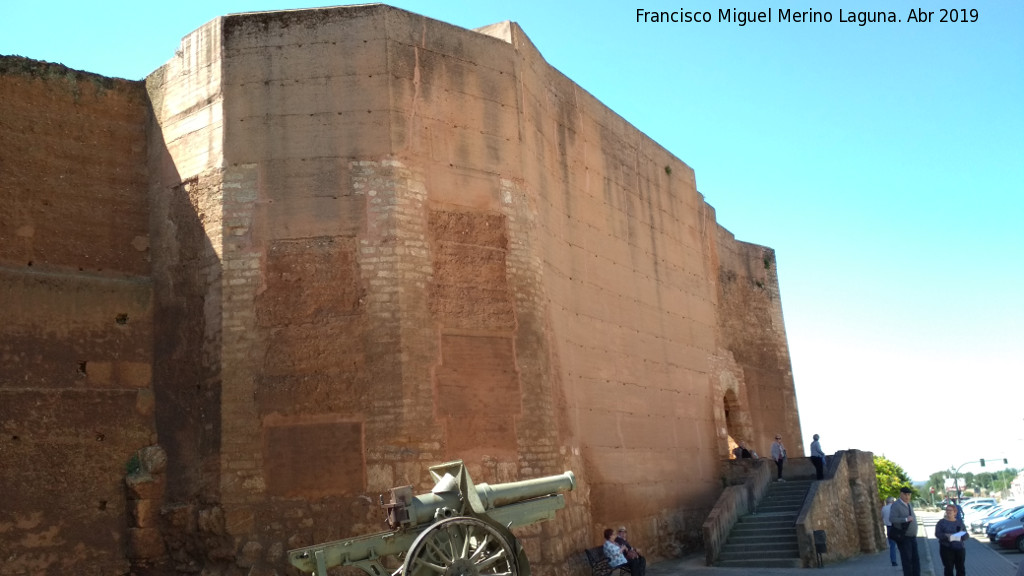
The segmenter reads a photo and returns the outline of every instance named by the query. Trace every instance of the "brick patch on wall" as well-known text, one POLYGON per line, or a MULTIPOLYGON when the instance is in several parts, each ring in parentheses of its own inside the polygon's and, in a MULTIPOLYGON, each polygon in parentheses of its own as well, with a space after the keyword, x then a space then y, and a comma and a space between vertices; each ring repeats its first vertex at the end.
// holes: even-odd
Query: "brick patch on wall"
POLYGON ((362 423, 331 417, 312 417, 293 421, 273 419, 264 424, 264 441, 263 446, 266 480, 268 493, 277 496, 316 498, 331 495, 353 494, 363 492, 365 475, 363 461, 362 423))

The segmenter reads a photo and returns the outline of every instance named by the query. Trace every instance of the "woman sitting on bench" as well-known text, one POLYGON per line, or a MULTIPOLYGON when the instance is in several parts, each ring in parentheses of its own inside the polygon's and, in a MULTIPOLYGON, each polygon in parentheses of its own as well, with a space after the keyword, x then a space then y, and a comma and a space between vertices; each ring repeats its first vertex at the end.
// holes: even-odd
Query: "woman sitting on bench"
POLYGON ((610 566, 613 570, 623 568, 627 570, 634 576, 644 576, 645 570, 644 562, 641 561, 639 556, 627 560, 625 553, 626 547, 614 541, 615 531, 608 527, 604 532, 605 541, 603 545, 603 549, 605 554, 608 558, 610 566))

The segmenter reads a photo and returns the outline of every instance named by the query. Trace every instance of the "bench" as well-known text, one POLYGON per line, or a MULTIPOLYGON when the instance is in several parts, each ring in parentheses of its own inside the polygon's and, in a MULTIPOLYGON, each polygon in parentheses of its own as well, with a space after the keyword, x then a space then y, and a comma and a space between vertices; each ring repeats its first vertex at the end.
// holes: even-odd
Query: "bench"
POLYGON ((615 569, 611 568, 609 561, 604 553, 603 546, 597 546, 597 547, 586 549, 585 554, 592 570, 592 576, 610 576, 617 570, 621 570, 620 574, 624 576, 630 575, 630 571, 628 565, 623 565, 615 569))

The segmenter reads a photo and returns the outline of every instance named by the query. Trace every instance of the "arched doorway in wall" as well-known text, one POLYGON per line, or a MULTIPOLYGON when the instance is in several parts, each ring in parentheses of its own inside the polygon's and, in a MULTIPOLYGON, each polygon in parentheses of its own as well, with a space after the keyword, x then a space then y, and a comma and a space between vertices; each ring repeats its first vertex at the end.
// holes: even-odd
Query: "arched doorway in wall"
POLYGON ((727 389, 722 399, 728 437, 728 445, 729 455, 732 455, 732 450, 738 446, 740 442, 746 442, 749 449, 749 437, 751 432, 749 413, 746 408, 742 407, 734 389, 727 389))

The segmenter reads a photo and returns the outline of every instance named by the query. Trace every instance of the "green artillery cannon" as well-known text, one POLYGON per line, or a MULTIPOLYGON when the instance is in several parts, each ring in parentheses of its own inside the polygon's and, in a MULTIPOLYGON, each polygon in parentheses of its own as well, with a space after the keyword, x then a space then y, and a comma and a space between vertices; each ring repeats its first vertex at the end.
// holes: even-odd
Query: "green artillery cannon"
POLYGON ((392 488, 390 502, 381 501, 388 531, 291 550, 287 553, 291 564, 300 570, 318 576, 326 576, 328 568, 339 566, 354 566, 373 576, 481 576, 530 576, 529 562, 522 547, 509 529, 550 519, 565 505, 564 496, 558 493, 573 490, 577 483, 571 470, 559 475, 493 485, 482 483, 475 486, 461 460, 430 467, 429 472, 435 483, 430 493, 413 496, 412 485, 392 488), (383 560, 389 557, 401 562, 401 567, 393 571, 385 568, 383 560))

